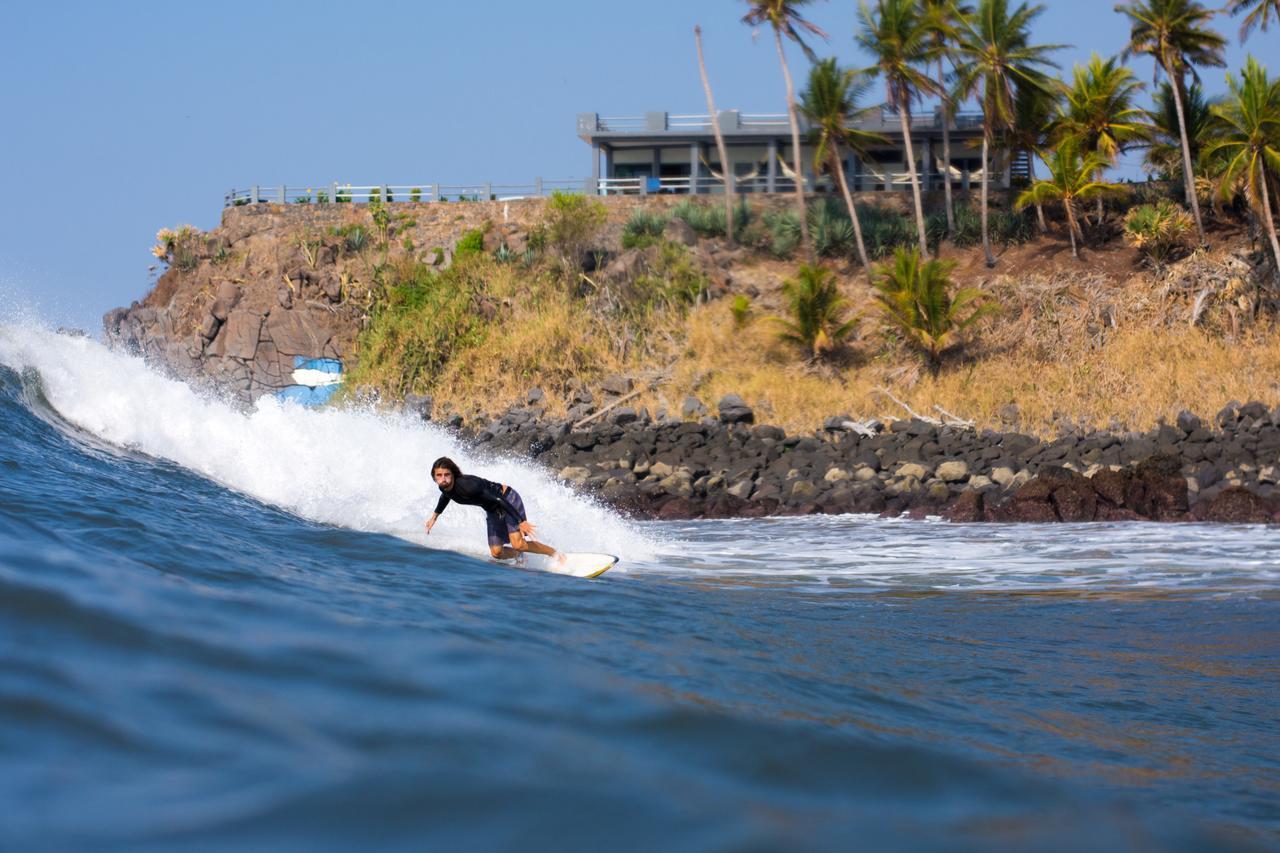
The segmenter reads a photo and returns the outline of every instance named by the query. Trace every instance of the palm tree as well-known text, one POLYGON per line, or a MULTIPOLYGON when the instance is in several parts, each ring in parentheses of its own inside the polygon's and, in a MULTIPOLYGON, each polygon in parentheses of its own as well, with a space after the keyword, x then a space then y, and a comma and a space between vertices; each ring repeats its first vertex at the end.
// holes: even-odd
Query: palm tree
MULTIPOLYGON (((726 231, 726 240, 730 245, 734 245, 734 209, 735 177, 727 154, 727 150, 719 123, 711 88, 705 66, 702 44, 700 24, 694 27, 696 50, 700 74, 707 102, 710 119, 723 172, 725 176, 724 183, 726 231)), ((691 191, 696 192, 698 187, 691 187, 691 191)))
POLYGON ((1084 240, 1074 208, 1076 201, 1085 201, 1113 189, 1113 185, 1100 181, 1097 177, 1106 165, 1106 159, 1095 151, 1081 151, 1081 140, 1075 137, 1066 137, 1049 155, 1041 154, 1049 168, 1049 177, 1035 182, 1029 189, 1020 194, 1015 203, 1015 208, 1020 210, 1031 204, 1061 199, 1064 207, 1073 257, 1078 260, 1077 235, 1084 240))
POLYGON ((783 47, 783 36, 796 43, 811 61, 816 61, 816 56, 801 36, 802 31, 827 39, 827 33, 800 14, 800 8, 809 4, 814 0, 746 0, 750 8, 741 21, 757 29, 766 23, 772 28, 777 52, 784 79, 792 140, 797 212, 800 223, 802 244, 807 258, 812 259, 813 251, 807 223, 799 128, 794 87, 783 47))
POLYGON ((1115 10, 1130 18, 1132 24, 1129 43, 1121 57, 1125 58, 1137 52, 1153 56, 1157 74, 1162 71, 1170 81, 1178 116, 1180 143, 1182 148, 1185 190, 1195 223, 1200 245, 1207 243, 1195 190, 1193 170, 1183 101, 1186 74, 1196 77, 1195 66, 1200 65, 1221 67, 1225 64, 1222 55, 1226 40, 1206 26, 1214 13, 1194 0, 1133 0, 1129 3, 1117 5, 1115 10))
POLYGON ((1013 122, 1017 86, 1029 86, 1047 90, 1051 85, 1043 68, 1056 67, 1046 56, 1059 45, 1030 45, 1031 22, 1045 10, 1043 5, 1029 6, 1024 1, 1010 12, 1007 0, 980 0, 976 13, 967 19, 958 49, 963 62, 957 70, 957 88, 962 97, 974 96, 979 100, 983 111, 981 214, 983 245, 988 268, 996 264, 991 251, 988 222, 990 150, 997 131, 1008 128, 1013 122))
MULTIPOLYGON (((958 4, 953 0, 922 0, 924 13, 937 63, 937 83, 942 84, 945 78, 944 60, 950 58, 954 67, 954 57, 950 47, 958 40, 960 24, 964 17, 972 13, 972 7, 966 4, 958 4)), ((948 238, 955 232, 954 211, 950 173, 951 164, 950 125, 953 119, 955 104, 950 92, 945 89, 941 92, 943 157, 944 167, 944 195, 948 238)), ((926 164, 927 172, 932 164, 926 164)))
MULTIPOLYGON (((1147 114, 1150 131, 1145 159, 1147 169, 1164 180, 1183 180, 1180 131, 1176 101, 1171 84, 1165 80, 1156 91, 1153 107, 1147 114)), ((1192 162, 1199 162, 1201 151, 1209 133, 1212 120, 1209 101, 1205 98, 1201 86, 1194 81, 1185 93, 1184 108, 1191 158, 1192 162)))
POLYGON ((1248 12, 1241 26, 1239 37, 1242 44, 1256 25, 1263 32, 1267 31, 1272 16, 1280 23, 1280 0, 1229 0, 1226 10, 1233 16, 1248 12))
POLYGON ((799 109, 812 125, 816 141, 814 156, 815 173, 827 169, 835 174, 845 201, 853 226, 859 258, 870 280, 871 269, 856 208, 847 182, 842 155, 842 149, 865 153, 867 143, 883 140, 879 135, 857 130, 849 126, 867 110, 857 106, 870 84, 852 70, 840 70, 834 57, 821 61, 812 67, 799 109))
POLYGON ((820 265, 801 264, 795 278, 785 281, 782 288, 790 310, 791 319, 776 318, 784 330, 779 334, 782 339, 802 346, 810 350, 814 359, 820 358, 824 351, 830 351, 851 335, 856 325, 856 319, 844 320, 848 302, 840 294, 833 272, 820 265))
POLYGON ((857 42, 876 58, 876 63, 864 70, 871 76, 883 76, 886 84, 888 107, 898 113, 902 131, 909 177, 912 188, 920 253, 927 254, 927 242, 920 185, 910 133, 911 102, 923 93, 942 94, 943 88, 922 70, 934 57, 934 48, 928 23, 918 0, 878 0, 874 14, 863 0, 861 4, 862 30, 856 37, 857 42))
POLYGON ((1277 238, 1268 177, 1280 175, 1280 80, 1269 80, 1266 70, 1250 55, 1238 80, 1227 74, 1229 96, 1211 109, 1214 119, 1214 137, 1205 148, 1205 156, 1222 158, 1225 162, 1222 177, 1222 192, 1229 193, 1233 184, 1243 184, 1246 196, 1262 220, 1269 238, 1278 276, 1280 276, 1280 242, 1277 238))
MULTIPOLYGON (((1116 58, 1102 60, 1095 52, 1086 66, 1074 66, 1072 84, 1063 86, 1064 101, 1058 123, 1059 133, 1079 137, 1085 151, 1095 152, 1102 156, 1107 166, 1114 165, 1121 152, 1132 143, 1145 137, 1148 131, 1144 111, 1135 106, 1135 99, 1142 86, 1127 67, 1120 65, 1116 58)), ((1097 220, 1100 225, 1103 217, 1102 199, 1098 196, 1097 220)))
MULTIPOLYGON (((1013 123, 1002 134, 1002 144, 1008 152, 1025 151, 1028 156, 1029 179, 1032 184, 1037 180, 1036 167, 1037 152, 1046 146, 1049 136, 1054 130, 1060 95, 1060 87, 1051 86, 1047 88, 1030 85, 1016 85, 1015 91, 1013 123)), ((1042 204, 1036 203, 1038 225, 1041 233, 1048 233, 1042 204)))
POLYGON ((895 326, 924 354, 931 372, 935 377, 940 370, 942 355, 956 343, 959 335, 971 325, 996 308, 991 303, 979 304, 983 292, 976 288, 965 288, 951 295, 950 273, 956 267, 954 262, 935 259, 924 261, 918 249, 899 249, 895 253, 894 263, 877 266, 876 300, 891 324, 895 326))

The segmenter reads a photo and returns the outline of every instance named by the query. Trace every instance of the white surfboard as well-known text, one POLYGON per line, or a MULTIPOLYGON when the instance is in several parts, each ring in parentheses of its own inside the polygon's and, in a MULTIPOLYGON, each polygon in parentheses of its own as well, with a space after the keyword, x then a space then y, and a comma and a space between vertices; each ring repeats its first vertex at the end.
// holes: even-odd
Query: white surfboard
POLYGON ((582 578, 596 578, 614 566, 619 560, 618 556, 602 553, 566 552, 561 555, 561 559, 546 559, 542 565, 543 570, 559 574, 582 578))

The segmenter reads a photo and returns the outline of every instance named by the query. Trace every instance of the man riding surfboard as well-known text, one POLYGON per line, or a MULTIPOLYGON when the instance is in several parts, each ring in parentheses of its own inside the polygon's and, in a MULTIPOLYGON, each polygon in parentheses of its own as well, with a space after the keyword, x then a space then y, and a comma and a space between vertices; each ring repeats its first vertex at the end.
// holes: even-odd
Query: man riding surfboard
POLYGON ((447 457, 441 457, 434 462, 431 468, 432 477, 442 493, 431 516, 424 524, 428 535, 441 514, 451 501, 459 504, 479 506, 486 512, 487 535, 491 554, 496 559, 511 559, 530 552, 558 558, 559 554, 555 549, 529 538, 535 533, 536 527, 527 520, 522 499, 516 491, 508 486, 472 475, 464 475, 454 461, 447 457))

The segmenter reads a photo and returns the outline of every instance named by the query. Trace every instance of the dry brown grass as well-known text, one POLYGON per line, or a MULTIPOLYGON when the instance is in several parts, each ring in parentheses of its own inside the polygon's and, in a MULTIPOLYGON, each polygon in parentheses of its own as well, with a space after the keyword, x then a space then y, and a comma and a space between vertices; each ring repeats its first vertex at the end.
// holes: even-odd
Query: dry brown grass
POLYGON ((981 325, 965 350, 954 354, 936 379, 882 326, 864 279, 854 270, 842 271, 842 284, 861 320, 860 336, 834 363, 808 364, 804 353, 780 341, 770 315, 780 310, 776 289, 791 267, 770 260, 734 271, 734 282, 755 289, 750 321, 737 329, 726 298, 688 311, 655 313, 642 336, 626 335, 592 314, 583 300, 530 287, 516 272, 501 272, 488 289, 501 303, 493 326, 480 344, 457 353, 431 387, 439 411, 454 410, 470 417, 501 412, 536 385, 546 391, 548 414, 564 414, 571 379, 592 385, 613 372, 647 377, 664 371, 666 379, 628 404, 678 414, 685 395, 694 395, 711 407, 726 393, 739 393, 756 409, 758 421, 809 432, 830 415, 901 417, 907 413, 879 390, 884 388, 918 412, 937 415, 935 406, 984 426, 1000 426, 999 411, 1011 401, 1020 408, 1022 429, 1044 435, 1055 433, 1064 417, 1079 425, 1144 429, 1187 409, 1208 419, 1230 400, 1256 400, 1280 406, 1280 338, 1254 287, 1230 274, 1229 250, 1190 258, 1157 275, 1138 269, 1130 249, 1121 246, 1095 263, 1075 264, 1049 246, 1030 246, 1008 261, 1012 274, 994 274, 963 259, 958 284, 982 287, 1004 310, 981 325), (1202 308, 1193 327, 1189 322, 1198 297, 1202 308))

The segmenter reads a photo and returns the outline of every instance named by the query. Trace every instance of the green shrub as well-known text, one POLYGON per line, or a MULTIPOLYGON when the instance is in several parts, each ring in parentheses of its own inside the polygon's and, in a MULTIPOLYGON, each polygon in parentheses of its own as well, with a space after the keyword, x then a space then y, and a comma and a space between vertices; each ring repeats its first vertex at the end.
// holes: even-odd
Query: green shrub
POLYGON ((311 195, 307 194, 302 194, 304 195, 297 196, 294 201, 295 204, 310 204, 312 200, 311 195))
POLYGON ((327 204, 330 200, 327 191, 321 190, 316 192, 316 202, 319 204, 327 204))
POLYGON ((842 202, 832 198, 818 199, 810 204, 808 210, 809 229, 815 252, 822 257, 846 257, 854 255, 856 251, 856 240, 852 222, 842 202))
POLYGON ((421 189, 418 187, 413 187, 410 192, 409 201, 415 203, 420 202, 421 198, 421 189))
POLYGON ((385 196, 384 202, 390 203, 394 201, 394 196, 392 192, 390 187, 386 187, 385 196))
POLYGON ((744 294, 736 294, 731 301, 730 308, 734 322, 735 328, 742 329, 750 318, 751 308, 751 303, 749 298, 744 294))
POLYGON ((763 219, 769 235, 768 251, 776 257, 781 258, 790 257, 801 243, 801 231, 798 217, 793 210, 788 209, 781 211, 770 211, 765 213, 763 219))
POLYGON ((959 206, 954 209, 955 225, 955 231, 952 237, 953 244, 958 247, 969 247, 977 245, 981 242, 981 215, 970 206, 959 206))
POLYGON ((896 250, 893 264, 879 264, 875 271, 876 300, 888 321, 900 331, 912 345, 922 353, 930 370, 936 375, 940 368, 942 355, 957 343, 960 334, 979 319, 995 309, 989 304, 980 304, 982 292, 975 288, 963 289, 952 295, 950 275, 955 262, 938 260, 922 261, 918 248, 896 250))
MULTIPOLYGON (((699 237, 706 238, 722 237, 726 235, 726 217, 723 204, 716 204, 697 202, 685 198, 671 209, 671 216, 686 222, 699 237)), ((751 211, 744 200, 740 199, 734 210, 734 221, 735 235, 740 234, 748 227, 752 219, 751 211)))
POLYGON ((367 203, 372 204, 377 204, 381 203, 381 193, 380 188, 374 187, 368 190, 367 199, 367 203))
POLYGON ((1163 200, 1153 204, 1143 204, 1128 211, 1123 222, 1125 240, 1144 254, 1147 259, 1156 266, 1161 266, 1190 245, 1194 223, 1189 213, 1178 205, 1168 200, 1163 200))
POLYGON ((484 253, 484 238, 486 229, 479 228, 468 231, 457 242, 454 253, 455 258, 460 260, 470 256, 484 253))
POLYGON ((1006 245, 1022 244, 1034 240, 1037 235, 1037 227, 1030 208, 1026 208, 1021 211, 992 210, 989 214, 989 228, 992 238, 1006 245))
POLYGON ((693 260, 687 247, 679 243, 665 241, 658 244, 660 249, 648 272, 635 278, 627 290, 611 309, 614 318, 625 322, 638 331, 643 331, 645 319, 658 309, 672 309, 683 311, 698 301, 706 292, 708 280, 693 260))
POLYGON ((838 348, 852 333, 856 325, 856 319, 845 319, 848 302, 841 296, 833 273, 823 266, 802 264, 798 269, 796 277, 784 282, 783 289, 789 309, 789 318, 777 318, 783 329, 779 337, 807 349, 815 359, 838 348))
POLYGON ((592 243, 597 237, 607 218, 607 211, 603 203, 583 195, 554 191, 547 203, 547 217, 545 225, 545 241, 557 257, 563 270, 576 280, 582 269, 583 260, 592 243))
POLYGON ((655 244, 661 240, 669 218, 666 214, 659 212, 652 212, 639 207, 630 216, 624 227, 621 243, 624 249, 642 248, 655 244))
POLYGON ((352 203, 352 197, 349 185, 346 187, 336 189, 334 203, 352 203))
POLYGON ((384 268, 385 294, 374 307, 369 325, 359 336, 358 347, 361 357, 353 375, 354 384, 372 384, 400 395, 427 384, 437 375, 456 351, 482 342, 486 326, 475 305, 484 288, 483 275, 456 266, 438 274, 425 265, 415 263, 384 268))
POLYGON ((516 255, 504 241, 498 248, 493 255, 496 262, 504 264, 513 262, 516 258, 516 255))
POLYGON ((857 208, 869 257, 874 258, 882 258, 892 254, 895 250, 916 244, 917 236, 915 226, 911 218, 903 214, 876 206, 867 206, 859 205, 857 208))

